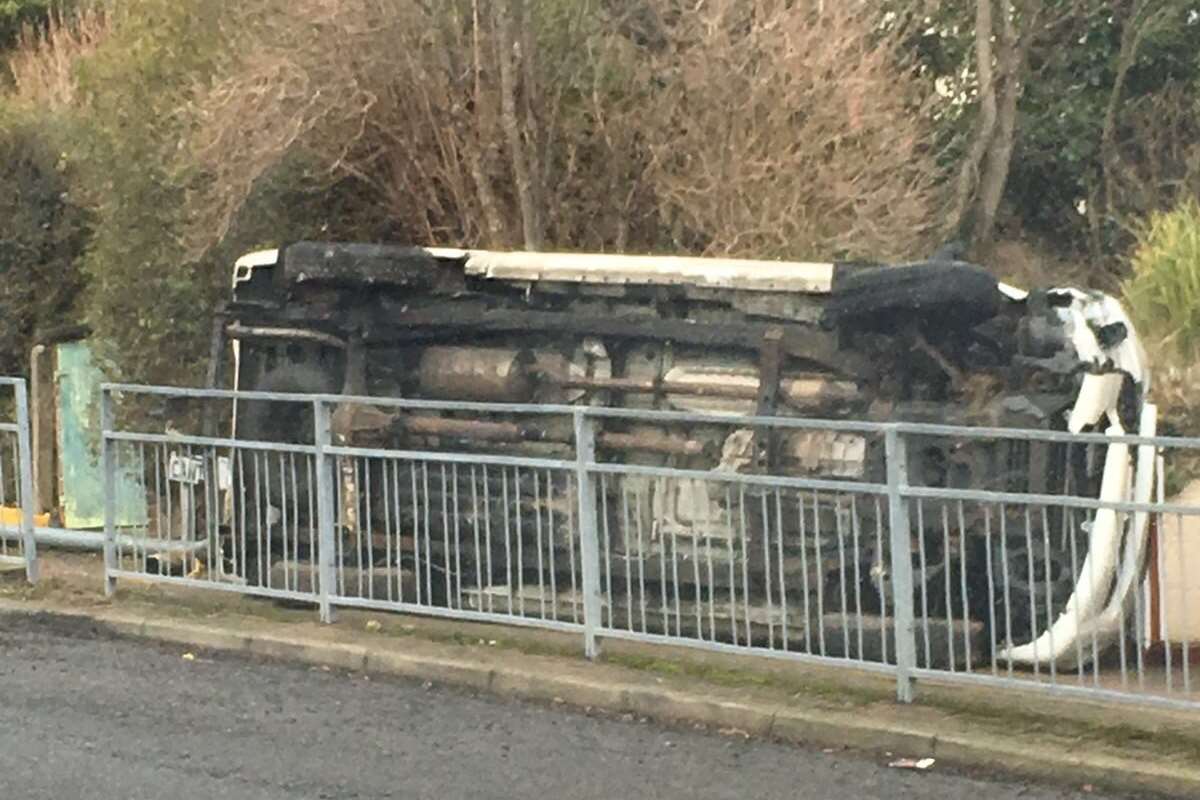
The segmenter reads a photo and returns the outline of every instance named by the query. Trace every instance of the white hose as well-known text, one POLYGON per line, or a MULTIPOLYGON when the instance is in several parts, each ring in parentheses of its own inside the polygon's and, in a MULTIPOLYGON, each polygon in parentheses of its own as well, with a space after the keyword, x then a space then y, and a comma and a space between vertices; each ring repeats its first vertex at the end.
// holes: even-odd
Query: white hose
MULTIPOLYGON (((1092 641, 1099 647, 1107 646, 1119 632, 1140 583, 1148 540, 1148 512, 1140 511, 1130 515, 1102 508, 1097 512, 1091 531, 1088 554, 1084 561, 1071 597, 1053 625, 1036 640, 1001 652, 1000 657, 1024 664, 1070 664, 1083 656, 1085 660, 1092 655, 1092 641)), ((1121 502, 1129 499, 1129 445, 1111 443, 1108 447, 1100 496, 1103 502, 1121 502)), ((1156 448, 1148 444, 1138 447, 1132 495, 1135 503, 1150 503, 1154 482, 1156 448)), ((1155 436, 1158 410, 1148 403, 1143 406, 1138 433, 1143 436, 1155 436)), ((1114 435, 1122 432, 1118 425, 1108 431, 1114 435)))
POLYGON ((1081 388, 1068 420, 1068 430, 1072 433, 1080 433, 1085 427, 1096 424, 1106 414, 1116 408, 1124 377, 1122 373, 1107 373, 1103 374, 1088 374, 1084 376, 1081 388))
MULTIPOLYGON (((1035 664, 1058 658, 1064 653, 1073 650, 1081 625, 1086 624, 1101 611, 1117 569, 1121 538, 1122 514, 1106 507, 1097 511, 1091 528, 1088 552, 1073 592, 1058 620, 1035 641, 1000 652, 1001 657, 1014 662, 1035 664)), ((1110 444, 1108 448, 1101 487, 1100 500, 1106 502, 1120 502, 1127 499, 1129 471, 1128 444, 1110 444)), ((1109 433, 1121 433, 1119 427, 1114 426, 1109 433)))
MULTIPOLYGON (((1120 630, 1143 569, 1147 543, 1148 513, 1140 512, 1130 515, 1102 508, 1096 513, 1089 535, 1089 548, 1068 602, 1054 623, 1032 642, 1004 649, 999 656, 1023 664, 1061 663, 1072 657, 1092 656, 1093 647, 1080 647, 1083 638, 1098 645, 1101 638, 1106 646, 1120 630)), ((1054 290, 1071 298, 1071 304, 1058 313, 1082 364, 1113 370, 1087 373, 1068 420, 1068 430, 1076 433, 1107 416, 1111 424, 1109 434, 1123 434, 1117 411, 1124 374, 1130 375, 1144 397, 1149 387, 1149 376, 1144 353, 1131 322, 1118 301, 1106 295, 1071 289, 1054 290), (1095 331, 1118 322, 1124 326, 1127 334, 1113 347, 1102 346, 1095 331)), ((1133 487, 1130 482, 1130 446, 1111 443, 1107 448, 1099 500, 1119 503, 1132 497, 1136 502, 1149 503, 1154 482, 1155 447, 1139 445, 1133 487)), ((1144 402, 1139 421, 1139 434, 1152 437, 1156 430, 1156 408, 1144 402)))
MULTIPOLYGON (((1126 537, 1121 566, 1113 593, 1103 612, 1093 619, 1090 626, 1080 633, 1089 639, 1096 638, 1098 647, 1106 646, 1120 633, 1120 629, 1140 588, 1140 581, 1143 574, 1149 539, 1149 513, 1145 511, 1134 512, 1129 533, 1126 537)), ((1136 504, 1149 503, 1156 480, 1157 451, 1153 445, 1142 445, 1138 448, 1133 499, 1136 504)), ((1139 432, 1142 437, 1156 435, 1157 408, 1148 402, 1143 408, 1139 432)))

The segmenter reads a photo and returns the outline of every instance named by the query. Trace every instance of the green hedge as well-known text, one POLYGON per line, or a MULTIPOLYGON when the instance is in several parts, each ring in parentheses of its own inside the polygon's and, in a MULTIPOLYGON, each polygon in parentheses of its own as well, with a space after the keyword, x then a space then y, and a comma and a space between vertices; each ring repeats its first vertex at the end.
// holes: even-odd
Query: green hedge
POLYGON ((0 120, 0 317, 4 322, 4 335, 0 340, 0 374, 25 374, 35 330, 62 327, 79 321, 77 301, 84 282, 78 264, 90 234, 91 216, 78 204, 70 190, 71 177, 43 127, 34 121, 0 120))

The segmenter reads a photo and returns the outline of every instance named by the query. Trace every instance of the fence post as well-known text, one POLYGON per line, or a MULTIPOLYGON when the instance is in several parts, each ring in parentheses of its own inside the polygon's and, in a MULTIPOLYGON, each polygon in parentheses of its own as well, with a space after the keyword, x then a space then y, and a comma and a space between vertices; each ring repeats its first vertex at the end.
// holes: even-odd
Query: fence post
POLYGON ((576 457, 576 478, 578 494, 580 545, 584 607, 585 657, 595 659, 598 655, 597 629, 601 623, 600 573, 599 564, 600 557, 597 528, 597 500, 594 481, 590 468, 595 461, 595 435, 594 422, 582 409, 575 412, 574 417, 576 457))
POLYGON ((116 535, 116 462, 115 443, 109 439, 114 425, 111 390, 107 387, 101 386, 100 402, 101 453, 104 493, 104 532, 105 595, 111 597, 116 591, 116 579, 113 575, 117 568, 116 535))
POLYGON ((913 581, 911 557, 911 533, 907 499, 900 493, 908 486, 906 441, 895 426, 887 428, 885 435, 885 447, 889 514, 891 575, 897 675, 897 700, 902 703, 912 703, 914 698, 914 681, 912 672, 916 665, 916 651, 913 600, 913 581))
POLYGON ((331 444, 331 414, 329 406, 324 400, 316 398, 313 402, 314 412, 314 434, 316 453, 318 548, 317 552, 318 566, 318 587, 320 620, 324 623, 333 623, 334 617, 331 596, 334 592, 336 578, 335 565, 336 544, 335 527, 334 468, 332 457, 325 451, 331 444))
POLYGON ((16 406, 18 445, 18 462, 22 519, 21 524, 27 579, 32 584, 37 582, 39 573, 35 537, 34 509, 36 501, 34 494, 32 475, 32 456, 27 389, 24 379, 14 383, 14 397, 16 406))

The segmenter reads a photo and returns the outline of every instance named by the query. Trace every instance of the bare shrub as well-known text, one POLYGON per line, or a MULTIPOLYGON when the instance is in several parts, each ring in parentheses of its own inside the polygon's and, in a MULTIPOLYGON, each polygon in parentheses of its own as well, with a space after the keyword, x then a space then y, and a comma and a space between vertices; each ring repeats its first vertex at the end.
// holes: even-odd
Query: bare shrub
MULTIPOLYGON (((561 3, 551 24, 533 17, 533 9, 524 1, 457 0, 434 7, 416 0, 348 0, 339 4, 315 0, 249 0, 235 8, 225 26, 228 52, 236 54, 216 84, 197 87, 185 112, 196 121, 193 138, 182 154, 181 168, 193 171, 194 244, 199 251, 220 240, 255 183, 293 148, 305 150, 332 178, 352 175, 379 194, 402 229, 414 240, 537 246, 544 240, 553 188, 562 184, 555 171, 563 162, 547 156, 548 149, 567 147, 552 124, 565 93, 539 73, 537 27, 554 28, 557 37, 570 37, 588 4, 561 3)), ((555 79, 564 79, 565 64, 554 62, 555 79)), ((576 63, 582 63, 569 47, 559 49, 576 63)))
POLYGON ((221 28, 228 60, 215 83, 195 86, 181 116, 193 119, 192 138, 180 153, 179 170, 193 173, 191 204, 195 212, 195 243, 201 252, 222 239, 258 179, 279 163, 290 149, 300 145, 323 150, 321 159, 333 172, 356 144, 375 100, 375 88, 366 85, 360 68, 377 59, 386 26, 372 14, 369 0, 330 3, 323 0, 253 1, 230 5, 222 19, 221 28))
POLYGON ((883 256, 902 257, 920 253, 940 232, 943 173, 929 144, 933 138, 920 84, 901 54, 899 34, 878 31, 878 15, 867 3, 791 3, 780 0, 715 0, 696 13, 674 0, 662 0, 672 46, 657 62, 668 86, 647 118, 654 160, 650 176, 667 211, 688 231, 686 244, 711 253, 883 256))
POLYGON ((107 37, 110 29, 109 17, 100 6, 86 5, 73 12, 53 11, 45 28, 25 25, 18 36, 16 45, 9 56, 8 67, 13 79, 13 89, 8 98, 19 105, 46 111, 54 111, 73 107, 77 102, 78 86, 75 70, 79 61, 94 52, 107 37))
POLYGON ((918 253, 937 233, 941 179, 919 89, 901 55, 898 36, 882 32, 870 4, 830 4, 822 13, 807 3, 723 0, 694 8, 675 0, 614 3, 591 0, 452 0, 434 5, 413 0, 246 0, 232 9, 224 27, 230 59, 218 81, 196 87, 183 111, 194 123, 191 139, 181 150, 180 170, 190 173, 193 246, 198 253, 220 240, 257 182, 291 151, 302 150, 333 177, 352 175, 382 198, 403 234, 417 242, 461 242, 469 245, 651 250, 664 248, 716 253, 899 255, 918 253))

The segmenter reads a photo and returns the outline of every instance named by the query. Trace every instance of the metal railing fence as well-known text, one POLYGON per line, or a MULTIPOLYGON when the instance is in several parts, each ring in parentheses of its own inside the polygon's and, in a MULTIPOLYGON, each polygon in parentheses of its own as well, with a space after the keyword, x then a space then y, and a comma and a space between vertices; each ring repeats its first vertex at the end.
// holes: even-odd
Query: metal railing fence
MULTIPOLYGON (((1200 708, 1191 673, 1196 650, 1185 601, 1171 617, 1148 591, 1147 574, 1188 574, 1172 551, 1186 554, 1187 519, 1200 509, 1149 494, 1166 461, 1200 450, 1200 439, 717 415, 592 407, 496 404, 106 385, 102 391, 103 458, 109 486, 121 470, 142 474, 150 511, 145 529, 117 530, 114 492, 106 492, 106 582, 137 578, 314 603, 328 622, 336 607, 363 607, 581 633, 587 656, 596 656, 602 639, 627 639, 838 665, 895 675, 899 700, 912 701, 916 680, 967 682, 1149 704, 1200 708), (253 402, 288 410, 297 422, 285 441, 145 431, 146 423, 115 423, 117 397, 218 404, 230 419, 253 402)), ((1141 427, 1153 434, 1153 407, 1141 427)))
POLYGON ((27 387, 23 378, 0 377, 0 408, 4 409, 4 421, 0 421, 0 563, 16 564, 24 567, 27 579, 31 583, 36 583, 38 576, 37 550, 34 539, 34 510, 35 499, 32 474, 32 456, 27 387))

